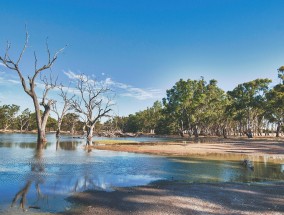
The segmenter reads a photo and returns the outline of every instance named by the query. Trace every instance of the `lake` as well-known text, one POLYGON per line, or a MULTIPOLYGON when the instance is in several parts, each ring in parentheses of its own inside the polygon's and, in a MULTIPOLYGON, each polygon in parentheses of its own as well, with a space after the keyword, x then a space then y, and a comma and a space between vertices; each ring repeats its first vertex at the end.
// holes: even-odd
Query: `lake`
MULTIPOLYGON (((62 136, 58 142, 53 134, 47 134, 48 142, 45 149, 39 152, 35 150, 36 144, 36 135, 30 134, 0 134, 0 213, 21 214, 22 210, 19 208, 22 203, 29 213, 44 212, 56 212, 70 209, 71 205, 64 199, 73 193, 91 189, 104 190, 110 193, 115 187, 134 186, 145 185, 158 180, 168 180, 181 181, 191 183, 203 183, 212 182, 216 183, 225 182, 260 183, 267 183, 284 181, 284 165, 280 162, 276 163, 268 162, 265 157, 255 160, 252 156, 248 158, 253 161, 254 170, 245 167, 241 164, 242 156, 239 161, 233 161, 227 156, 222 159, 207 159, 192 157, 168 157, 131 153, 94 150, 90 151, 84 150, 85 140, 79 139, 74 139, 68 136, 62 136)), ((161 141, 166 141, 166 138, 137 137, 139 138, 123 138, 123 140, 133 140, 142 142, 161 141)))

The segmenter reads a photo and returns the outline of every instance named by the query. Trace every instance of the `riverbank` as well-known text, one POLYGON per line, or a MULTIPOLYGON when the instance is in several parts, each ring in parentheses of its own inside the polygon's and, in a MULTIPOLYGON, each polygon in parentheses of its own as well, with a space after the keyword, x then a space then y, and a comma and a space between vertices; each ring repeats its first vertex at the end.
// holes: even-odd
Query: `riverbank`
POLYGON ((284 183, 268 184, 252 184, 230 183, 207 183, 203 184, 197 183, 192 184, 173 182, 161 182, 150 185, 138 187, 124 188, 116 188, 114 192, 92 191, 77 193, 67 199, 73 203, 75 207, 61 214, 70 215, 81 214, 85 215, 94 214, 143 214, 197 214, 248 214, 252 215, 265 214, 270 215, 275 214, 283 214, 284 210, 284 183))
POLYGON ((117 142, 116 144, 103 142, 103 145, 99 142, 91 147, 95 149, 102 150, 107 150, 128 152, 152 154, 158 155, 169 156, 183 156, 200 157, 210 159, 219 159, 239 160, 248 156, 254 156, 255 161, 262 161, 264 155, 266 159, 276 160, 280 160, 281 163, 284 159, 284 143, 283 138, 259 138, 249 139, 241 138, 219 139, 209 138, 201 140, 204 142, 183 141, 177 142, 162 142, 142 143, 138 143, 132 142, 126 143, 122 142, 122 143, 117 142))
MULTIPOLYGON (((209 215, 222 214, 227 215, 232 214, 255 215, 262 214, 279 215, 284 213, 284 183, 280 182, 258 183, 187 183, 172 181, 161 181, 145 186, 122 188, 114 188, 115 192, 93 191, 89 191, 75 194, 68 198, 68 201, 72 202, 74 206, 71 210, 62 213, 66 215, 84 214, 82 215, 97 214, 160 214, 190 214, 195 215, 211 214, 209 215)), ((180 142, 150 143, 113 142, 109 144, 105 142, 91 147, 101 150, 109 150, 150 154, 172 156, 181 156, 202 157, 203 159, 238 160, 245 157, 251 157, 255 160, 265 159, 269 162, 283 163, 284 155, 284 146, 283 139, 269 138, 246 139, 238 138, 235 138, 222 141, 213 141, 209 143, 180 142)))

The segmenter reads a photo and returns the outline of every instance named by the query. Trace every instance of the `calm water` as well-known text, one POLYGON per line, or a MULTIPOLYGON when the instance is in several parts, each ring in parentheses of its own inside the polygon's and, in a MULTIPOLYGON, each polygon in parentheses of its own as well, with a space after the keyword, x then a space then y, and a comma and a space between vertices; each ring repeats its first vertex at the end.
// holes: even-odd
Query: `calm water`
MULTIPOLYGON (((89 152, 83 149, 85 144, 84 140, 76 140, 69 137, 62 137, 58 143, 53 135, 48 135, 48 141, 46 149, 39 153, 35 149, 36 136, 29 134, 0 134, 0 213, 9 213, 11 214, 22 213, 22 209, 19 209, 21 202, 30 213, 39 211, 52 212, 67 210, 70 208, 70 204, 64 200, 70 193, 93 189, 111 191, 115 187, 144 185, 156 180, 174 180, 192 182, 263 182, 284 181, 284 161, 277 164, 268 162, 264 157, 262 162, 253 162, 254 167, 254 171, 241 165, 241 156, 239 161, 232 161, 227 157, 223 159, 215 160, 207 160, 199 158, 170 158, 164 157, 130 153, 105 151, 93 150, 89 152), (37 209, 29 208, 30 206, 41 208, 37 209)), ((141 138, 132 139, 130 140, 143 141, 162 141, 165 139, 141 138)), ((248 159, 254 160, 254 157, 248 159)))

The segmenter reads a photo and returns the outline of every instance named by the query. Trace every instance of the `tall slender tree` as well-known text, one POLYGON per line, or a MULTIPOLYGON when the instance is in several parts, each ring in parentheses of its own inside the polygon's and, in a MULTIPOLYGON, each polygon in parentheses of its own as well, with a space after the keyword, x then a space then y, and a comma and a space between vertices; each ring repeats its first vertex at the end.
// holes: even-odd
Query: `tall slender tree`
POLYGON ((71 103, 72 105, 72 99, 74 96, 72 97, 68 96, 68 94, 69 88, 66 89, 62 86, 64 85, 59 85, 58 88, 60 91, 60 93, 58 94, 61 100, 53 103, 52 107, 52 111, 56 114, 57 118, 57 127, 56 136, 57 138, 60 136, 61 128, 62 123, 65 116, 72 108, 71 103), (60 102, 63 104, 61 109, 58 108, 58 102, 60 102))
POLYGON ((7 43, 6 49, 4 55, 0 56, 0 61, 9 69, 15 71, 18 75, 24 91, 27 95, 31 97, 34 105, 36 115, 37 131, 38 134, 37 139, 37 148, 39 149, 43 147, 45 141, 47 141, 45 131, 47 120, 50 114, 51 106, 54 101, 47 98, 48 93, 50 89, 54 88, 55 85, 47 82, 47 78, 43 78, 45 86, 43 93, 42 99, 39 99, 35 89, 36 87, 36 81, 38 76, 43 72, 51 68, 57 59, 59 53, 63 51, 64 48, 58 50, 52 57, 49 49, 47 41, 46 43, 47 57, 48 55, 47 63, 42 66, 38 67, 38 61, 36 53, 34 51, 34 69, 33 74, 26 79, 24 78, 23 73, 19 65, 26 50, 28 46, 29 36, 28 32, 26 30, 26 36, 23 48, 19 55, 19 57, 15 59, 12 59, 9 54, 10 47, 10 43, 7 43), (45 109, 42 113, 40 110, 40 105, 45 109))

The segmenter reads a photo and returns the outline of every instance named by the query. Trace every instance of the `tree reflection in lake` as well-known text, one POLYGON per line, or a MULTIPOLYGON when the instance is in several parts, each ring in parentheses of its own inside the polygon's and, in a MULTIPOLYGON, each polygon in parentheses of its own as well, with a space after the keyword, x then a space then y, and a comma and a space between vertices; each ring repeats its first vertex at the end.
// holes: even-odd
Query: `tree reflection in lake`
MULTIPOLYGON (((261 181, 265 182, 278 181, 284 181, 283 163, 281 159, 278 163, 272 163, 270 157, 259 157, 255 156, 249 157, 244 157, 238 154, 232 155, 223 155, 213 154, 204 158, 200 157, 167 158, 167 157, 128 153, 123 152, 103 151, 95 150, 89 151, 85 144, 85 140, 75 140, 71 137, 63 136, 56 142, 55 135, 51 136, 45 150, 39 151, 35 150, 36 143, 32 143, 32 138, 37 139, 31 135, 4 135, 4 139, 0 133, 0 213, 5 212, 12 214, 19 213, 14 211, 10 212, 9 210, 19 210, 16 206, 20 205, 20 209, 30 209, 40 208, 40 211, 47 212, 57 212, 63 210, 71 205, 64 199, 73 192, 81 192, 89 189, 106 190, 110 190, 114 187, 135 186, 147 184, 155 180, 163 179, 170 180, 177 180, 202 183, 213 182, 250 182, 261 181), (252 161, 256 171, 250 171, 240 164, 243 159, 248 159, 252 161)), ((273 157, 274 161, 278 159, 273 157)))
MULTIPOLYGON (((19 199, 20 206, 25 212, 26 208, 26 202, 27 202, 26 198, 32 184, 34 183, 37 195, 37 202, 41 199, 45 199, 46 196, 42 194, 40 187, 41 186, 39 185, 44 183, 44 175, 42 174, 45 170, 44 162, 43 161, 42 156, 43 150, 41 149, 39 150, 35 150, 35 154, 33 158, 30 163, 31 167, 31 171, 27 176, 27 181, 24 187, 18 191, 12 201, 11 207, 13 207, 19 199)), ((39 206, 35 205, 31 205, 27 208, 40 208, 39 206)))
POLYGON ((65 142, 61 142, 59 138, 56 141, 56 150, 76 150, 79 144, 80 146, 81 142, 74 141, 70 141, 66 142, 65 140, 65 142))

